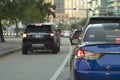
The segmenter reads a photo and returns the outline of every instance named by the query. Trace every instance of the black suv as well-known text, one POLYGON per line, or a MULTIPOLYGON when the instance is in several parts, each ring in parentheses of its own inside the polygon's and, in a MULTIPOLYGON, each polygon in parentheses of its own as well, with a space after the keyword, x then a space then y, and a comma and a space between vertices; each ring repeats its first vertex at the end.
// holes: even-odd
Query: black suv
POLYGON ((22 54, 28 54, 28 51, 34 52, 32 51, 40 49, 42 50, 46 49, 47 50, 51 49, 54 54, 56 54, 59 50, 60 52, 60 39, 59 35, 56 31, 55 26, 52 24, 47 24, 44 23, 40 24, 31 24, 27 25, 27 26, 24 33, 23 33, 22 48, 22 54))

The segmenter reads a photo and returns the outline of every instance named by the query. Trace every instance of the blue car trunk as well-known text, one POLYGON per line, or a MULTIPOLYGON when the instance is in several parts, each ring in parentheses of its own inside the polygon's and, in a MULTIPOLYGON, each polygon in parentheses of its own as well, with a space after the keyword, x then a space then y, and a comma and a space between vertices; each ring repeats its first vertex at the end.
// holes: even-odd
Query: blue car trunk
POLYGON ((87 65, 89 68, 89 69, 94 70, 115 70, 113 71, 117 70, 116 71, 120 70, 120 45, 116 44, 117 45, 113 44, 115 45, 110 44, 106 45, 101 44, 103 45, 87 45, 83 47, 85 51, 93 52, 98 54, 102 54, 101 55, 98 59, 93 60, 95 59, 89 60, 91 59, 85 59, 85 61, 87 65))

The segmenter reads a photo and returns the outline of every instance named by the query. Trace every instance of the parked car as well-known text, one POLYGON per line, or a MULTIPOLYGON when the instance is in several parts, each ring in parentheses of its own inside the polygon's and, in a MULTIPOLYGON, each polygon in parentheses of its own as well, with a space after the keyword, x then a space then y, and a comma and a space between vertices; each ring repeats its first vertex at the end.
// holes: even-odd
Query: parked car
POLYGON ((71 34, 70 39, 71 45, 73 45, 72 40, 75 39, 79 39, 80 41, 81 37, 81 32, 83 31, 79 30, 76 30, 71 34))
POLYGON ((84 32, 83 33, 80 43, 74 42, 73 43, 77 44, 74 50, 70 60, 70 74, 71 80, 120 80, 120 23, 99 23, 97 24, 92 24, 88 25, 84 32))
POLYGON ((28 54, 28 51, 34 52, 32 51, 36 50, 40 50, 38 49, 44 50, 44 49, 48 50, 52 50, 52 52, 56 54, 59 50, 60 52, 60 37, 58 33, 56 32, 55 27, 53 24, 40 23, 42 24, 31 24, 27 25, 27 26, 24 33, 23 33, 22 48, 22 54, 28 54))

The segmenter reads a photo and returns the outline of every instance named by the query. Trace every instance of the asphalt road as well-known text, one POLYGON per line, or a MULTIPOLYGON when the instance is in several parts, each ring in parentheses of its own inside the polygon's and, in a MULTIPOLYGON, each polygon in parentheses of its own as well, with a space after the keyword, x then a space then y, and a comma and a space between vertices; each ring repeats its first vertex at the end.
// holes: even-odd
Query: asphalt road
POLYGON ((70 80, 70 69, 69 60, 63 69, 61 73, 56 80, 70 80))
MULTIPOLYGON (((61 41, 61 51, 57 54, 52 54, 51 52, 45 51, 43 52, 39 51, 32 53, 28 55, 22 55, 21 51, 17 52, 5 57, 1 58, 0 59, 0 80, 50 80, 55 79, 56 73, 59 73, 63 64, 66 64, 64 63, 68 57, 67 57, 71 50, 71 46, 68 38, 62 38, 61 41)), ((59 77, 60 80, 64 80, 62 79, 66 77, 68 78, 70 76, 61 77, 62 72, 64 74, 63 71, 65 68, 64 68, 61 73, 59 77)))

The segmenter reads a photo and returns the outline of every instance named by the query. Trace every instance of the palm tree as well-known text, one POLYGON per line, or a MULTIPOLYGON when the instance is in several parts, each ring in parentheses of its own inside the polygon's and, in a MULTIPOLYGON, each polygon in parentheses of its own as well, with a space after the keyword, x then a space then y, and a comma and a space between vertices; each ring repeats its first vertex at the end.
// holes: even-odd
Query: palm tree
POLYGON ((55 18, 55 14, 53 10, 55 7, 56 6, 49 4, 51 3, 48 3, 44 4, 44 9, 45 7, 44 11, 45 9, 46 19, 48 22, 50 18, 49 19, 50 15, 54 16, 52 17, 55 18))
POLYGON ((55 15, 54 9, 55 11, 56 6, 51 4, 52 3, 45 3, 40 6, 40 10, 42 14, 43 17, 44 15, 44 20, 49 21, 50 14, 51 16, 52 14, 53 18, 57 17, 55 15))

